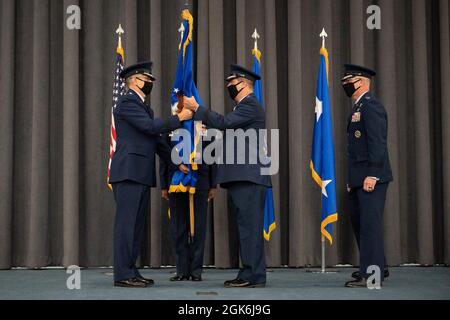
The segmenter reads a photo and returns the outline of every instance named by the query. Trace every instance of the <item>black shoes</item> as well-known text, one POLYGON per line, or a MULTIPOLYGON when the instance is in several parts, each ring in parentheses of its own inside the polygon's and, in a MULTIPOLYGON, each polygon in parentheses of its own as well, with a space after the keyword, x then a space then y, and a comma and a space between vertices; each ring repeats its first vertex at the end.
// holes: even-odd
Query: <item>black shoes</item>
POLYGON ((202 281, 202 277, 200 276, 178 276, 178 275, 171 278, 170 277, 170 281, 175 282, 183 281, 187 281, 192 280, 194 282, 200 282, 202 281))
MULTIPOLYGON (((362 278, 359 271, 357 271, 352 273, 352 278, 357 279, 355 280, 360 280, 362 278)), ((390 274, 388 269, 385 269, 384 272, 384 277, 385 279, 388 278, 390 274)))
POLYGON ((153 286, 137 278, 131 278, 133 279, 128 279, 119 281, 115 281, 114 284, 115 287, 132 288, 144 288, 153 286))
MULTIPOLYGON (((363 278, 360 273, 361 272, 357 271, 352 273, 352 278, 354 278, 354 280, 348 281, 345 285, 345 287, 350 288, 367 288, 367 279, 363 278)), ((385 269, 384 272, 384 279, 388 278, 390 274, 388 269, 385 269)))
POLYGON ((137 280, 147 284, 149 286, 153 286, 154 284, 154 280, 145 278, 140 275, 141 276, 136 277, 137 280))
POLYGON ((175 282, 185 281, 189 281, 190 277, 188 276, 177 276, 179 275, 175 276, 171 278, 170 277, 170 281, 175 282))
POLYGON ((264 288, 266 283, 254 284, 244 280, 238 279, 233 279, 235 280, 226 281, 224 284, 225 288, 264 288))
MULTIPOLYGON (((358 279, 349 281, 345 284, 345 287, 350 288, 368 288, 367 283, 367 279, 362 278, 358 279)), ((382 284, 379 285, 382 286, 382 284)))
POLYGON ((240 279, 236 278, 237 279, 225 281, 224 284, 225 287, 230 287, 231 285, 240 281, 240 279))
POLYGON ((367 288, 367 280, 362 278, 350 281, 348 281, 345 285, 345 287, 350 288, 367 288))
MULTIPOLYGON (((145 288, 154 286, 154 281, 152 279, 148 279, 141 276, 133 278, 114 282, 114 287, 135 288, 145 288)), ((227 288, 264 288, 266 283, 261 283, 257 284, 249 282, 244 280, 238 279, 227 281, 223 284, 227 288)), ((170 281, 174 282, 187 281, 191 280, 195 282, 199 282, 203 280, 201 276, 178 276, 178 275, 171 278, 170 277, 170 281)))
POLYGON ((200 282, 202 281, 202 277, 200 276, 195 276, 191 275, 191 280, 194 282, 200 282))

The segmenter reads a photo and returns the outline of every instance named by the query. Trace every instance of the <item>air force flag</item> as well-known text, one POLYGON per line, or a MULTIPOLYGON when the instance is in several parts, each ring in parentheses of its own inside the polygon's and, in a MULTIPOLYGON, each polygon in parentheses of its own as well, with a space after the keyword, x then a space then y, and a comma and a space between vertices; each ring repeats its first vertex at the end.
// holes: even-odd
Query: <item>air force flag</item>
MULTIPOLYGON (((172 113, 178 109, 182 109, 181 101, 183 96, 191 97, 194 96, 197 102, 202 105, 202 101, 194 82, 193 75, 193 45, 192 45, 194 26, 194 19, 187 9, 182 11, 182 24, 179 30, 181 34, 181 38, 179 46, 179 54, 175 81, 171 97, 172 113)), ((190 132, 190 155, 183 154, 184 147, 180 146, 179 151, 180 157, 184 160, 189 160, 184 162, 189 162, 189 173, 185 174, 178 170, 173 176, 169 192, 172 193, 185 193, 196 194, 197 172, 198 168, 195 162, 196 149, 199 142, 199 136, 196 132, 195 124, 193 120, 183 121, 183 128, 190 132)), ((173 139, 182 144, 182 140, 177 138, 173 139)))

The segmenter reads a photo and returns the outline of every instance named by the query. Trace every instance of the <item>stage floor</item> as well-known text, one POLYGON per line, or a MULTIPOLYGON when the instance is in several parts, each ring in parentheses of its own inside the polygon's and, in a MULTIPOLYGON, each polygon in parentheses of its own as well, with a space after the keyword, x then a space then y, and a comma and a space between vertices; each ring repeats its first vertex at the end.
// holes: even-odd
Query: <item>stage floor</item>
POLYGON ((391 275, 380 290, 356 289, 348 289, 343 286, 345 282, 356 269, 348 268, 338 268, 338 273, 330 274, 321 274, 309 273, 302 269, 270 269, 268 273, 268 286, 263 289, 224 289, 223 284, 224 280, 233 279, 236 274, 236 270, 221 270, 209 269, 205 270, 203 282, 195 283, 191 282, 173 283, 168 280, 173 275, 174 269, 145 269, 141 271, 144 276, 154 279, 156 283, 155 287, 142 289, 135 289, 113 288, 112 269, 81 269, 81 290, 67 290, 66 282, 69 275, 63 270, 16 270, 0 271, 0 300, 18 299, 61 300, 97 299, 114 300, 120 299, 189 300, 322 300, 334 299, 353 300, 429 299, 450 300, 450 267, 399 267, 390 269, 391 275))

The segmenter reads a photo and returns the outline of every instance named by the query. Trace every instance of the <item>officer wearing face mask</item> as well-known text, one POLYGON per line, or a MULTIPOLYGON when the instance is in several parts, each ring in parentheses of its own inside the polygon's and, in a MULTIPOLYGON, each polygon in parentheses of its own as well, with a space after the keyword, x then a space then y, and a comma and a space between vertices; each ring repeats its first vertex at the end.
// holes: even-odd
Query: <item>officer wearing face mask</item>
POLYGON ((388 127, 387 114, 384 107, 370 91, 371 79, 376 75, 374 71, 361 66, 346 64, 345 73, 341 81, 347 96, 353 99, 354 104, 348 120, 348 180, 349 210, 351 220, 360 253, 360 270, 352 274, 353 280, 346 283, 346 287, 355 288, 367 288, 367 270, 369 266, 378 266, 381 271, 381 282, 389 275, 385 260, 383 236, 383 214, 388 186, 393 179, 390 165, 387 141, 388 127))
POLYGON ((171 150, 161 140, 161 134, 180 128, 181 122, 192 118, 192 112, 186 110, 165 120, 154 118, 154 113, 150 106, 145 104, 145 97, 151 93, 155 77, 151 74, 152 62, 144 62, 126 68, 119 76, 127 81, 128 92, 120 98, 114 112, 114 118, 116 130, 116 151, 113 157, 111 166, 110 183, 112 185, 117 208, 114 231, 114 285, 121 287, 140 288, 154 285, 153 280, 142 277, 135 265, 140 252, 149 200, 149 189, 156 186, 155 160, 155 153, 169 162, 171 150))
MULTIPOLYGON (((236 279, 224 282, 226 288, 260 288, 266 285, 266 273, 263 232, 265 195, 267 187, 271 187, 271 180, 269 176, 264 176, 260 173, 263 166, 258 160, 254 165, 247 156, 245 164, 238 164, 236 155, 244 150, 247 155, 258 155, 263 142, 258 139, 258 143, 252 143, 247 138, 241 147, 234 140, 234 159, 230 159, 226 154, 223 156, 224 164, 217 164, 217 182, 228 191, 229 202, 237 220, 238 226, 240 251, 242 266, 236 279)), ((209 127, 225 131, 229 129, 255 130, 258 136, 259 130, 266 128, 265 111, 253 93, 254 82, 261 79, 259 75, 238 65, 231 65, 231 74, 226 80, 228 84, 227 89, 231 98, 236 104, 232 112, 224 116, 210 110, 204 106, 200 106, 194 98, 184 97, 184 107, 196 112, 194 120, 201 121, 209 127)), ((224 134, 224 153, 226 153, 228 135, 224 134)))

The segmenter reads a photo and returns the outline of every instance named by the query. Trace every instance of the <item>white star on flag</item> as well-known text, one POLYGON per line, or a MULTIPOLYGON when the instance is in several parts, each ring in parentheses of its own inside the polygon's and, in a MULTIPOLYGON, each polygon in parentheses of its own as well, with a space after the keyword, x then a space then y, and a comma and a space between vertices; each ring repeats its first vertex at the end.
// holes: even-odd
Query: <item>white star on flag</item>
POLYGON ((322 101, 320 101, 316 96, 316 104, 315 109, 316 117, 316 121, 318 122, 323 112, 322 101))
POLYGON ((174 91, 175 95, 176 93, 177 95, 180 90, 177 88, 175 88, 174 91))
POLYGON ((322 194, 326 197, 328 198, 328 194, 327 193, 326 188, 328 185, 329 184, 333 181, 331 180, 324 180, 326 181, 322 181, 322 194))

